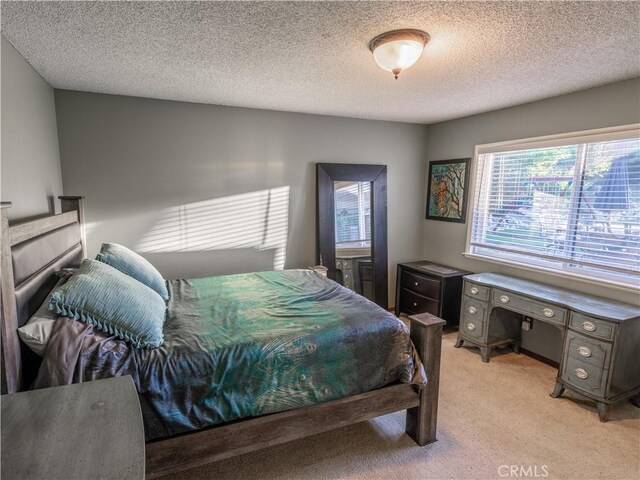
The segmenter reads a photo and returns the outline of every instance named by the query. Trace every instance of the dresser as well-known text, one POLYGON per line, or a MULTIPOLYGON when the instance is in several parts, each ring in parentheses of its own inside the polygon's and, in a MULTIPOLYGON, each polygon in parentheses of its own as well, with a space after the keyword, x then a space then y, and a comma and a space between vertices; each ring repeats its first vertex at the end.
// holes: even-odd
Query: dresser
POLYGON ((640 393, 640 366, 639 357, 640 335, 640 311, 638 307, 501 274, 483 273, 464 277, 460 324, 456 348, 465 344, 480 347, 482 362, 489 362, 491 349, 500 346, 512 345, 515 351, 519 351, 521 325, 523 321, 540 321, 553 325, 562 332, 563 346, 556 384, 551 396, 558 397, 567 389, 596 401, 600 420, 604 422, 608 419, 611 405, 640 393))
POLYGON ((445 320, 448 326, 457 326, 460 314, 460 301, 462 289, 462 277, 470 272, 427 261, 416 261, 398 264, 397 271, 395 312, 398 317, 403 313, 410 315, 429 313, 445 320))
POLYGON ((83 383, 5 395, 1 397, 2 427, 1 478, 8 479, 100 479, 143 480, 145 476, 145 440, 142 416, 136 389, 130 376, 126 376, 83 383))

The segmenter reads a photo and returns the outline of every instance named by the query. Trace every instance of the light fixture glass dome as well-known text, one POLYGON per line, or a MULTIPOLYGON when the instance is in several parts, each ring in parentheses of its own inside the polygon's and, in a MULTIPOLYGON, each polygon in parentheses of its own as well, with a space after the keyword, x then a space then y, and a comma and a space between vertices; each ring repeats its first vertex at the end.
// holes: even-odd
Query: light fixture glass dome
POLYGON ((369 47, 373 54, 374 59, 380 68, 393 73, 396 80, 400 72, 412 66, 418 60, 422 53, 425 46, 430 38, 427 33, 419 30, 414 30, 406 29, 404 30, 398 30, 384 33, 376 37, 370 42, 369 47))

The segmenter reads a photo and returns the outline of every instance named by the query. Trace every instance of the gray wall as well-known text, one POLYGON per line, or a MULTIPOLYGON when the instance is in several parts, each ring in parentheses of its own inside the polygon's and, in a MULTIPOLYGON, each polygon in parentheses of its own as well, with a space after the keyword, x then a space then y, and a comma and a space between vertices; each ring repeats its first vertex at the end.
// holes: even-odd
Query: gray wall
MULTIPOLYGON (((431 125, 427 129, 424 175, 426 180, 428 162, 452 158, 473 157, 475 145, 523 138, 628 124, 640 122, 640 79, 634 79, 510 108, 431 125)), ((609 288, 592 286, 587 284, 542 274, 535 274, 519 269, 484 262, 464 257, 467 225, 427 220, 423 220, 423 257, 475 272, 500 272, 573 289, 592 294, 637 304, 639 295, 609 288)), ((555 345, 548 343, 545 325, 540 324, 524 336, 523 346, 554 359, 555 345)), ((423 194, 426 199, 426 181, 423 194)))
POLYGON ((65 91, 55 91, 62 168, 65 195, 86 195, 89 256, 95 255, 102 241, 118 242, 142 252, 167 278, 191 277, 271 269, 278 265, 293 268, 312 265, 315 257, 315 162, 388 164, 388 202, 390 306, 393 302, 396 263, 419 258, 422 252, 423 178, 418 173, 423 169, 425 126, 227 107, 65 91))
POLYGON ((53 89, 26 61, 4 37, 1 37, 1 48, 1 197, 3 201, 11 201, 14 205, 9 211, 9 219, 19 219, 50 213, 58 201, 57 196, 62 194, 62 183, 60 166, 54 97, 53 89))

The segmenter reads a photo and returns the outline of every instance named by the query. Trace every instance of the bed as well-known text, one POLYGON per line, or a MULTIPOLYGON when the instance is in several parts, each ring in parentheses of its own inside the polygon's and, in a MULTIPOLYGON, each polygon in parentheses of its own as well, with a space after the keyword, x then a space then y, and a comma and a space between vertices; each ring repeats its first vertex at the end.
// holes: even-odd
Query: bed
POLYGON ((171 293, 165 330, 165 347, 152 350, 132 349, 122 342, 91 331, 86 324, 62 318, 56 325, 56 345, 70 360, 82 357, 73 350, 82 351, 87 364, 80 368, 72 362, 66 369, 56 369, 56 357, 47 354, 41 366, 38 358, 21 344, 16 333, 55 285, 54 271, 81 263, 86 254, 82 197, 61 197, 63 213, 9 226, 4 203, 2 211, 2 393, 18 392, 35 382, 41 387, 93 379, 131 374, 138 389, 145 420, 147 477, 155 477, 401 410, 407 410, 407 432, 420 446, 435 441, 442 319, 428 315, 411 317, 411 338, 416 349, 409 348, 401 322, 378 307, 310 270, 269 272, 169 282, 171 293), (181 366, 178 374, 166 375, 167 365, 181 366), (229 389, 246 377, 240 394, 229 389), (217 400, 200 401, 203 391, 210 392, 217 400), (194 311, 207 311, 207 321, 199 321, 194 311), (429 378, 425 386, 420 358, 429 378), (55 371, 64 371, 63 378, 55 380, 55 371), (210 363, 211 352, 215 352, 216 362, 210 363), (276 376, 274 358, 280 366, 276 376), (183 398, 197 399, 185 404, 183 398))

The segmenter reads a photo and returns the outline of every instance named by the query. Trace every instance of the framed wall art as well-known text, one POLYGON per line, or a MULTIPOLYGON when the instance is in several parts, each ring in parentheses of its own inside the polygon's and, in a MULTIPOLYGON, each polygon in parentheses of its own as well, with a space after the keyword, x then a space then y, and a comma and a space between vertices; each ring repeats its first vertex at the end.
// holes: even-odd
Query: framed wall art
POLYGON ((465 158, 430 162, 428 177, 428 191, 426 209, 426 219, 465 223, 466 211, 470 158, 465 158))

